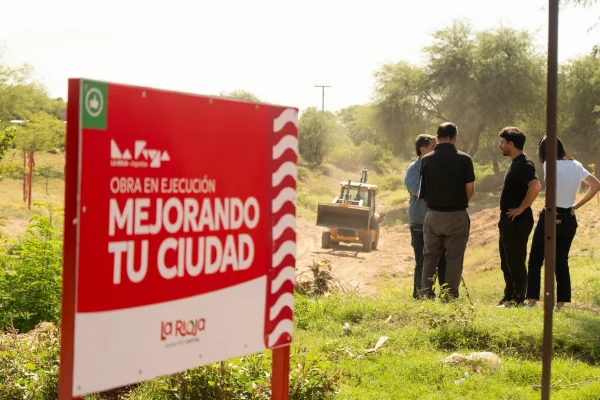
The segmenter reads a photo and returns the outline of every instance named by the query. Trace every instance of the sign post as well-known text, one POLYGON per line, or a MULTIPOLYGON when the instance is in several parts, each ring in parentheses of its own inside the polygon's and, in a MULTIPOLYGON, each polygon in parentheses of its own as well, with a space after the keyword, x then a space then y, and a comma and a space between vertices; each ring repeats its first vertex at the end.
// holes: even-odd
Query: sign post
POLYGON ((70 79, 68 108, 63 291, 59 400, 70 399, 159 377, 198 366, 269 349, 273 350, 273 385, 281 399, 287 399, 290 345, 292 340, 296 237, 297 109, 293 108, 208 97, 80 79, 70 79))

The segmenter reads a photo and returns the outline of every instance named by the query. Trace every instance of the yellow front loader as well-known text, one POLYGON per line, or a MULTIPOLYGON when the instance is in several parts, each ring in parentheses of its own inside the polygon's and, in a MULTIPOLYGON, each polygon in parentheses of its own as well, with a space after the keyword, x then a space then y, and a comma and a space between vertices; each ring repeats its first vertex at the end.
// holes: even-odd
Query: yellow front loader
POLYGON ((328 228, 322 235, 322 247, 327 248, 340 243, 361 243, 364 251, 368 252, 377 248, 380 234, 379 223, 383 217, 376 213, 376 199, 377 185, 366 184, 367 170, 363 169, 360 182, 344 181, 340 182, 341 193, 330 202, 318 202, 317 219, 316 225, 328 228))

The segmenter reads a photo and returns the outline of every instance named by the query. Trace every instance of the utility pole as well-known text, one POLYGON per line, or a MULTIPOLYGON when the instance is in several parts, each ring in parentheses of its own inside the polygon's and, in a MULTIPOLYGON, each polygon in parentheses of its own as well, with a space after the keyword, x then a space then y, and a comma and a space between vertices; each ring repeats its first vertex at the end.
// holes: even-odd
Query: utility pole
POLYGON ((551 369, 553 348, 552 339, 554 295, 554 281, 556 254, 556 209, 557 139, 558 55, 558 44, 559 0, 549 0, 548 62, 547 67, 547 142, 546 153, 547 157, 545 213, 545 242, 544 246, 545 254, 544 305, 544 318, 542 364, 542 391, 541 396, 542 400, 549 400, 551 389, 551 369))
POLYGON ((324 104, 325 88, 328 88, 332 86, 324 85, 315 85, 315 87, 321 87, 322 89, 322 111, 324 114, 324 104))

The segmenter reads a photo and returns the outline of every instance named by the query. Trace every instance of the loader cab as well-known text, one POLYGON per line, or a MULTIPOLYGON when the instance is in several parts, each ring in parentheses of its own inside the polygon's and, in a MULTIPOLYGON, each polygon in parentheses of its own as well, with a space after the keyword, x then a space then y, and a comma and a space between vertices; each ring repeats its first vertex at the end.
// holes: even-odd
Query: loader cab
POLYGON ((377 185, 343 180, 340 184, 340 193, 330 202, 318 202, 316 225, 328 228, 322 234, 322 247, 325 248, 342 243, 361 243, 364 251, 369 252, 378 247, 380 230, 379 225, 383 215, 376 213, 376 197, 377 185))
POLYGON ((342 182, 341 187, 340 195, 334 199, 334 203, 346 203, 350 205, 371 208, 375 205, 375 195, 377 186, 363 183, 351 182, 352 183, 342 182))

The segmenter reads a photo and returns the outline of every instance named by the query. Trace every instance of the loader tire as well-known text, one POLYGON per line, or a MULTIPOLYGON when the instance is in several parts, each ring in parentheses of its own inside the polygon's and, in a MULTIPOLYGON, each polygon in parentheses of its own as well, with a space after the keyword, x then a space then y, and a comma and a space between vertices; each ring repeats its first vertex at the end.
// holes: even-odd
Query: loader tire
POLYGON ((331 232, 327 231, 322 233, 322 248, 330 248, 331 246, 331 232))
POLYGON ((370 232, 366 232, 363 239, 363 251, 367 252, 371 252, 371 245, 372 235, 370 232))
POLYGON ((372 249, 375 250, 376 250, 378 245, 380 233, 379 222, 376 220, 378 219, 374 219, 371 224, 371 228, 374 229, 375 229, 375 238, 372 244, 372 249))

